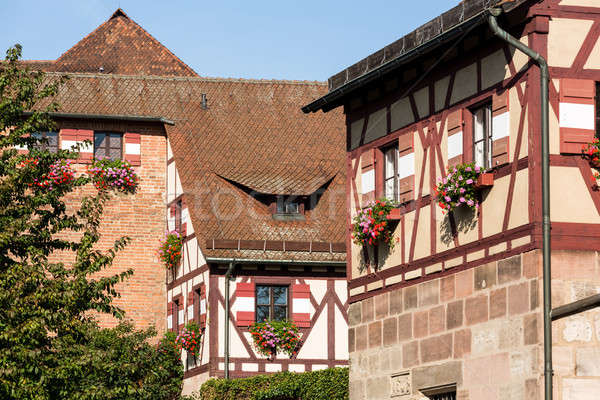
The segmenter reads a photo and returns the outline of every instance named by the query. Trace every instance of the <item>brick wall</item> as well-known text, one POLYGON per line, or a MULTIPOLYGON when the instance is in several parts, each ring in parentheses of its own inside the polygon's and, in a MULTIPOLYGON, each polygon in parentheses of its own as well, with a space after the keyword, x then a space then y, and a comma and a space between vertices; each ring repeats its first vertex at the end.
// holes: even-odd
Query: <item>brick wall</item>
POLYGON ((531 399, 539 396, 543 355, 542 340, 541 295, 539 277, 540 261, 537 253, 525 253, 448 276, 376 296, 351 305, 349 311, 349 334, 351 399, 388 399, 391 395, 400 400, 418 398, 420 390, 447 384, 457 384, 458 399, 531 399))
MULTIPOLYGON (((104 211, 101 231, 102 237, 98 245, 100 249, 110 248, 116 239, 128 235, 131 239, 130 244, 119 253, 111 269, 102 274, 114 274, 132 268, 135 273, 126 281, 117 286, 122 297, 115 299, 115 304, 125 310, 127 319, 132 320, 138 328, 154 325, 159 332, 166 330, 166 298, 165 267, 158 259, 157 249, 166 229, 165 193, 166 189, 166 138, 162 126, 137 123, 119 123, 63 121, 60 128, 106 130, 120 132, 141 132, 141 166, 134 167, 140 179, 140 185, 135 195, 114 194, 104 211)), ((94 190, 91 185, 66 201, 70 208, 79 207, 81 194, 90 193, 94 190)), ((102 326, 114 326, 117 322, 111 315, 97 315, 102 326)), ((83 171, 87 166, 77 163, 76 170, 83 171)), ((61 259, 67 261, 71 258, 67 255, 61 255, 61 259)))

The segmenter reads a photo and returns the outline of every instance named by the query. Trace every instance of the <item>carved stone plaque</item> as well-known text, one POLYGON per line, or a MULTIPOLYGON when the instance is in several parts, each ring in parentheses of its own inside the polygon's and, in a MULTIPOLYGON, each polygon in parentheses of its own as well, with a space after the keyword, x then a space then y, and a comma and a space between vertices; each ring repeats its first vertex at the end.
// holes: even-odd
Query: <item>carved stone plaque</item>
POLYGON ((406 373, 396 374, 391 377, 391 397, 409 396, 412 392, 411 382, 410 375, 407 371, 406 373))

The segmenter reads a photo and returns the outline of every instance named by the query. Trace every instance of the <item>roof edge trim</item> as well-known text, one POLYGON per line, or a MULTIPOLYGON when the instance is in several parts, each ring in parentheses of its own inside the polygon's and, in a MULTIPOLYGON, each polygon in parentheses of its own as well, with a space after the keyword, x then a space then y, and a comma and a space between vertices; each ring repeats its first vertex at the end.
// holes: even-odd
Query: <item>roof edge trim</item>
MULTIPOLYGON (((95 114, 75 113, 71 113, 49 112, 48 115, 54 118, 68 118, 90 120, 90 119, 111 120, 125 121, 144 122, 156 122, 174 126, 175 122, 166 118, 162 117, 148 116, 126 115, 95 114)), ((33 112, 24 112, 23 115, 28 116, 33 114, 33 112)))
POLYGON ((413 49, 399 57, 389 61, 375 69, 348 82, 324 96, 302 107, 302 111, 307 114, 312 112, 316 112, 322 109, 326 112, 335 107, 332 103, 334 103, 355 90, 394 70, 404 64, 435 48, 439 45, 456 37, 463 33, 467 30, 483 24, 486 20, 489 9, 485 9, 474 16, 413 49))

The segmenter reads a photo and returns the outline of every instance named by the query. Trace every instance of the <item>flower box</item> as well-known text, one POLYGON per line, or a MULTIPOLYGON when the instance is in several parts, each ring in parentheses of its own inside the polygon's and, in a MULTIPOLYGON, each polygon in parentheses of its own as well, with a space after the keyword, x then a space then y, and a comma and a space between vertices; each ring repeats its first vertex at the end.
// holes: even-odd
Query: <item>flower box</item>
POLYGON ((477 181, 475 187, 480 189, 492 187, 494 183, 494 174, 492 173, 483 173, 478 176, 477 181))
POLYGON ((387 216, 387 220, 392 221, 396 221, 400 220, 401 216, 401 212, 400 208, 393 208, 387 216))

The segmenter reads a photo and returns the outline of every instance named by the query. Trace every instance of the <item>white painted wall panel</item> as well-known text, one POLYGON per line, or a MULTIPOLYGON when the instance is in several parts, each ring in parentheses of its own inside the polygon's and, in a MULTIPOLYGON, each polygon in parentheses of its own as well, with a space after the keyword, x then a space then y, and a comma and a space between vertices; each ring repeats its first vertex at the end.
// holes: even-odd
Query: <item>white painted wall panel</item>
POLYGON ((504 137, 508 137, 510 134, 510 114, 511 113, 507 112, 496 116, 492 118, 492 132, 493 140, 497 140, 504 137))
POLYGON ((459 156, 463 154, 463 133, 462 131, 452 135, 448 137, 448 159, 451 159, 455 157, 459 156))
POLYGON ((137 155, 141 154, 141 145, 138 143, 125 143, 125 153, 128 154, 137 155))
POLYGON ((293 313, 311 313, 312 308, 310 303, 310 299, 302 298, 294 298, 292 301, 292 307, 293 313))
POLYGON ((593 130, 595 129, 595 120, 594 105, 587 104, 560 103, 559 109, 560 119, 560 127, 593 130))
POLYGON ((361 174, 361 193, 364 194, 369 193, 375 190, 375 171, 376 170, 372 169, 361 174))
POLYGON ((415 174, 415 157, 414 152, 406 155, 399 157, 398 162, 399 160, 398 167, 398 171, 400 179, 410 176, 415 174))

